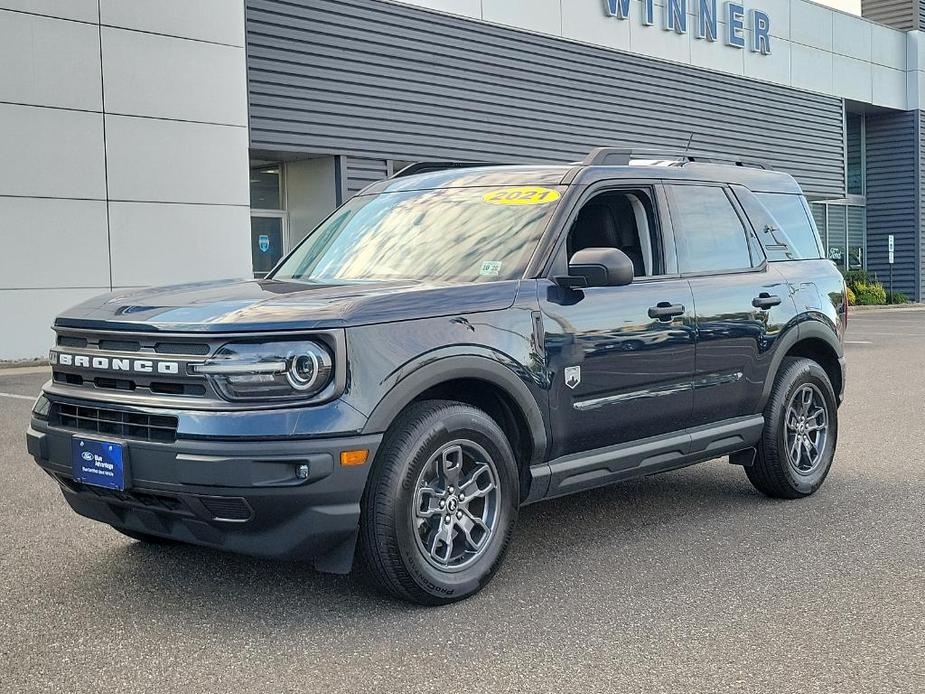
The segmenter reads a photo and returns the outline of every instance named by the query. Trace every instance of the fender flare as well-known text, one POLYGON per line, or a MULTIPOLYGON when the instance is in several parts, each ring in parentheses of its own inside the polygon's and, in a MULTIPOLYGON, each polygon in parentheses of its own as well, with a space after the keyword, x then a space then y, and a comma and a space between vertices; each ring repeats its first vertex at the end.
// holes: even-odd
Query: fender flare
POLYGON ((843 347, 836 335, 834 329, 821 321, 814 319, 810 319, 799 323, 783 333, 778 339, 774 349, 774 354, 770 363, 761 398, 759 411, 763 411, 768 401, 779 371, 781 363, 792 347, 802 341, 815 338, 830 347, 838 359, 842 358, 844 354, 843 347))
POLYGON ((514 401, 522 414, 530 433, 533 453, 528 463, 531 467, 544 461, 548 443, 545 421, 539 405, 522 379, 510 368, 490 357, 470 355, 454 355, 441 357, 415 368, 411 365, 403 366, 402 371, 413 368, 391 388, 375 407, 363 430, 364 434, 384 432, 401 412, 421 393, 444 382, 463 378, 481 380, 499 388, 514 401))

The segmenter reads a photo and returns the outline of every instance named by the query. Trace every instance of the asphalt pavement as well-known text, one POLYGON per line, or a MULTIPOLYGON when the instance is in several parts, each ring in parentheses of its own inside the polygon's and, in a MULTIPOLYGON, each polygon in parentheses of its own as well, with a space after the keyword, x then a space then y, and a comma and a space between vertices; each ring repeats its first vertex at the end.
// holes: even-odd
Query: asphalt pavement
POLYGON ((268 562, 188 546, 148 547, 70 512, 54 483, 28 458, 23 444, 31 403, 46 373, 0 372, 0 692, 454 692, 687 692, 862 693, 925 692, 925 310, 856 312, 849 323, 847 401, 841 410, 838 455, 825 487, 814 497, 796 502, 771 501, 752 490, 741 469, 721 460, 523 509, 508 560, 491 585, 476 598, 442 609, 417 608, 382 597, 353 578, 322 575, 300 565, 268 562))

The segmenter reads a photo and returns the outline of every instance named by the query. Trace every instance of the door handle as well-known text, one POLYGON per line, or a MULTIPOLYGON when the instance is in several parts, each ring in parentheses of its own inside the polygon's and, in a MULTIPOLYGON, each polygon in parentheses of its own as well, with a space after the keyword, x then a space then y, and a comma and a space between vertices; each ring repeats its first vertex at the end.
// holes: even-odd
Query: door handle
POLYGON ((780 305, 782 301, 780 297, 776 295, 772 295, 766 292, 762 292, 759 296, 753 299, 752 302, 753 307, 764 310, 769 309, 774 306, 780 305))
POLYGON ((656 306, 648 308, 648 315, 650 318, 657 319, 664 321, 670 320, 685 313, 685 306, 680 304, 671 304, 668 302, 659 302, 656 306))

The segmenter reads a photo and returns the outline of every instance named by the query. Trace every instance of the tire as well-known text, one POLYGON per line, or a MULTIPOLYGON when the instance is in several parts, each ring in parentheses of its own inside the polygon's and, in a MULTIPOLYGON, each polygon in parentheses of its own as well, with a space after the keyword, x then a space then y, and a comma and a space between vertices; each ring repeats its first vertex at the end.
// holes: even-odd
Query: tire
POLYGON ((837 442, 838 426, 836 395, 826 373, 817 363, 808 359, 787 357, 783 361, 764 412, 765 426, 753 465, 745 468, 747 476, 756 489, 770 497, 784 499, 797 499, 811 495, 821 487, 832 465, 837 442), (825 427, 821 440, 818 425, 822 423, 819 409, 824 409, 825 427), (806 443, 798 443, 801 436, 806 443), (803 410, 808 399, 810 404, 803 410))
POLYGON ((158 536, 117 527, 115 526, 110 526, 115 530, 121 534, 142 543, 156 545, 164 545, 177 544, 177 541, 171 539, 158 536))
POLYGON ((424 605, 445 605, 472 596, 489 582, 502 562, 517 518, 519 502, 519 474, 510 443, 498 425, 486 412, 458 402, 435 400, 412 404, 393 424, 380 447, 361 505, 359 556, 364 572, 376 587, 400 599, 424 605))

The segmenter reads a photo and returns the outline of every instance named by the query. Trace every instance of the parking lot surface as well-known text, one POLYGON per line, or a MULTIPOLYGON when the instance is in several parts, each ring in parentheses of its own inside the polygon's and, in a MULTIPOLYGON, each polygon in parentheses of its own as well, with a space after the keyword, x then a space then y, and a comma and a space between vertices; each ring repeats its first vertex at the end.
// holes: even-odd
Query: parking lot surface
POLYGON ((442 609, 417 608, 386 599, 353 578, 320 575, 301 565, 266 562, 188 546, 146 547, 70 512, 55 485, 26 455, 23 438, 32 401, 47 373, 0 373, 0 692, 673 692, 925 692, 925 310, 854 312, 849 322, 847 403, 841 408, 838 454, 828 481, 816 496, 797 502, 773 501, 754 492, 741 469, 721 460, 523 509, 507 562, 489 588, 471 600, 442 609))

